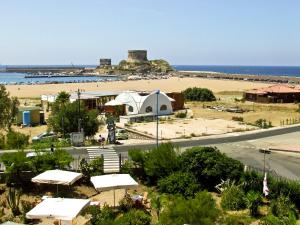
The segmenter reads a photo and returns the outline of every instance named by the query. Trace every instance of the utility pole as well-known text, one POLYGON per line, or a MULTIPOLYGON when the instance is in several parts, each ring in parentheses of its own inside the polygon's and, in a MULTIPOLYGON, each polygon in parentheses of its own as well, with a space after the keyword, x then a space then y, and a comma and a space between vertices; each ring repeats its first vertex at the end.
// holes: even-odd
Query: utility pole
POLYGON ((158 103, 160 91, 161 90, 157 90, 156 94, 157 96, 157 100, 156 104, 157 102, 156 109, 157 109, 156 112, 156 123, 157 121, 156 126, 156 146, 158 149, 159 145, 159 140, 158 142, 159 137, 158 132, 159 134, 158 130, 159 122, 159 103, 158 103))
POLYGON ((78 116, 79 114, 78 123, 78 132, 81 132, 81 119, 80 104, 80 96, 81 94, 79 88, 78 89, 77 93, 78 97, 78 116))

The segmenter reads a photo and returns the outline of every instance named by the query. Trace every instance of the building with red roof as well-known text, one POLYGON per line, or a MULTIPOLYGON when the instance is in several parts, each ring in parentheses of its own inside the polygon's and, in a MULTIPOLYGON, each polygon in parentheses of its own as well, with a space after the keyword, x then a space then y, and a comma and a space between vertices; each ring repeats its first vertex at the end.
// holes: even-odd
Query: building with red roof
POLYGON ((249 101, 267 103, 287 103, 300 102, 300 87, 291 85, 283 84, 278 84, 267 87, 249 90, 244 93, 245 100, 249 101))

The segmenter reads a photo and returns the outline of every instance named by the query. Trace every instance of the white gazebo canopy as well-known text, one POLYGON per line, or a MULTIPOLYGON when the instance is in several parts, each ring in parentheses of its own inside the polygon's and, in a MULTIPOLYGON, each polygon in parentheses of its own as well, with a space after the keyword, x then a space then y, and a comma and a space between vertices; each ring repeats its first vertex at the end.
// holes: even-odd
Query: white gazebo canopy
POLYGON ((96 189, 100 191, 114 190, 114 194, 113 192, 114 198, 114 207, 115 205, 115 189, 125 189, 134 188, 138 186, 138 183, 128 174, 113 174, 109 175, 104 175, 91 177, 91 181, 96 189))
POLYGON ((84 207, 89 204, 90 200, 88 199, 81 199, 61 198, 47 198, 40 203, 31 210, 26 214, 26 218, 31 219, 36 219, 51 218, 59 220, 71 221, 75 218, 77 217, 77 216, 84 207))
POLYGON ((91 181, 96 189, 100 191, 103 191, 115 189, 123 189, 134 188, 138 186, 138 183, 128 174, 112 174, 110 175, 104 175, 91 177, 91 181))
POLYGON ((83 174, 79 173, 61 170, 49 170, 40 174, 33 178, 32 177, 32 182, 37 183, 51 184, 64 185, 71 185, 83 176, 81 175, 83 174))

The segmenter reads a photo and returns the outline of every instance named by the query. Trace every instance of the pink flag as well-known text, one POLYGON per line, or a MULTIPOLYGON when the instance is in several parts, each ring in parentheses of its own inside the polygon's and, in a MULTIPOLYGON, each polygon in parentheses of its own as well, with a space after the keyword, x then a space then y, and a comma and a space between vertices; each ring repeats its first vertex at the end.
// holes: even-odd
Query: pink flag
POLYGON ((265 197, 269 195, 269 190, 267 184, 267 173, 265 173, 263 183, 263 193, 265 196, 265 197))

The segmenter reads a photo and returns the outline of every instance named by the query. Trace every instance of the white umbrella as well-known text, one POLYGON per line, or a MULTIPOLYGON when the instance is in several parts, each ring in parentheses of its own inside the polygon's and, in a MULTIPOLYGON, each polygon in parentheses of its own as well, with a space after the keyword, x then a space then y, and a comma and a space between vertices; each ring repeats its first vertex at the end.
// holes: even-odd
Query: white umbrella
POLYGON ((60 170, 49 170, 40 174, 33 178, 32 177, 32 182, 37 183, 52 184, 56 184, 57 186, 57 192, 58 190, 58 185, 71 185, 74 183, 83 176, 81 173, 77 173, 68 171, 60 170))
POLYGON ((90 200, 88 199, 81 199, 61 198, 47 198, 40 203, 27 213, 26 214, 26 218, 31 219, 53 218, 54 219, 68 221, 72 221, 80 212, 83 208, 89 204, 90 200))
POLYGON ((91 181, 96 189, 100 191, 112 190, 113 188, 114 192, 114 206, 115 204, 115 189, 125 189, 134 188, 138 186, 138 183, 128 174, 112 174, 110 175, 104 175, 91 177, 91 181))

